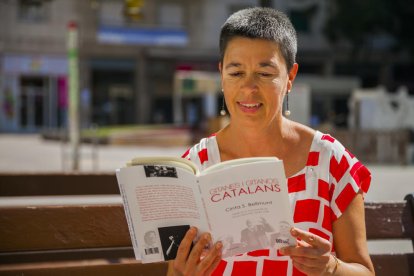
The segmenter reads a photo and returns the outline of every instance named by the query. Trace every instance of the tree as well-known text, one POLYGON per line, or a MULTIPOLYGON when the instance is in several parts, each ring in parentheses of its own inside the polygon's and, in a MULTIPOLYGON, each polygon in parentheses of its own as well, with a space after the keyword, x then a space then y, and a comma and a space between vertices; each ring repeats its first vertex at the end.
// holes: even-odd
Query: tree
POLYGON ((325 34, 330 41, 334 43, 341 39, 345 39, 349 41, 356 52, 364 48, 369 48, 373 38, 380 37, 387 38, 388 43, 384 44, 385 49, 396 52, 402 50, 408 50, 414 56, 414 37, 411 29, 412 21, 414 14, 414 2, 411 0, 395 0, 391 1, 387 0, 331 0, 331 11, 326 23, 325 30, 325 34))
POLYGON ((263 7, 272 7, 272 0, 260 0, 259 3, 260 6, 263 7))

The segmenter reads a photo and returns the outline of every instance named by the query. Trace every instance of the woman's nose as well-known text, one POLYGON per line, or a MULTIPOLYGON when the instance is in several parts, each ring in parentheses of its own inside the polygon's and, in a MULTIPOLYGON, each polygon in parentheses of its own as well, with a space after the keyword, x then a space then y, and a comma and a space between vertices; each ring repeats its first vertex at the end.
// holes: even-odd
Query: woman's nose
POLYGON ((244 80, 242 89, 243 88, 251 90, 256 90, 258 88, 257 83, 257 79, 255 75, 251 74, 252 75, 247 75, 244 80))

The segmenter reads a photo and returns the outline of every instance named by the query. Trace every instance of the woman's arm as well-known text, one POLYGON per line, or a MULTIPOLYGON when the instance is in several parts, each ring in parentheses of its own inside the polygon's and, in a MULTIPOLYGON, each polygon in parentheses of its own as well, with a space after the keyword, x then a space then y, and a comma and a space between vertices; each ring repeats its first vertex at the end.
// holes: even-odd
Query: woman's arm
POLYGON ((326 240, 314 234, 295 228, 293 228, 291 232, 293 236, 300 239, 297 247, 286 247, 281 250, 282 254, 291 256, 294 266, 307 275, 344 275, 348 276, 355 275, 375 275, 372 263, 367 250, 365 226, 364 205, 362 194, 358 193, 349 205, 345 212, 333 223, 333 237, 337 259, 330 253, 332 245, 326 240))
POLYGON ((364 204, 362 193, 358 193, 344 212, 333 224, 333 237, 336 253, 340 261, 340 266, 339 264, 337 275, 374 275, 375 273, 367 248, 366 233, 365 223, 364 204))

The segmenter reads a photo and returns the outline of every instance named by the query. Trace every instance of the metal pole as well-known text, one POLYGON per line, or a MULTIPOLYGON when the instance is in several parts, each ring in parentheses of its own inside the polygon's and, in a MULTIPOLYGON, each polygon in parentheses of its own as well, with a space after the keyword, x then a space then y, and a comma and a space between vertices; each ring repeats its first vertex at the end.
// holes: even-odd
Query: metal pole
POLYGON ((98 166, 98 159, 99 161, 98 154, 98 147, 99 143, 98 139, 98 126, 95 124, 93 124, 92 127, 92 155, 92 170, 95 172, 97 172, 99 167, 98 166))
POLYGON ((78 77, 79 73, 78 62, 78 34, 77 27, 76 23, 72 21, 68 25, 68 51, 69 73, 69 132, 71 149, 72 165, 72 170, 76 171, 79 170, 79 142, 80 138, 79 131, 79 84, 78 77))

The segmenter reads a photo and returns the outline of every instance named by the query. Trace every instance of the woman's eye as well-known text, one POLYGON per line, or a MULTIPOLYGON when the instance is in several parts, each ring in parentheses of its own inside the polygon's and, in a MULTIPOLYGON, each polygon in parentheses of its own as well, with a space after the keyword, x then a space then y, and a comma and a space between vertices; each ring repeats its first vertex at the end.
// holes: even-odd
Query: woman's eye
POLYGON ((228 74, 233 77, 237 77, 242 75, 242 72, 233 72, 228 74))
POLYGON ((261 72, 263 73, 259 73, 260 76, 265 77, 270 77, 274 75, 270 73, 261 72))

